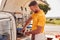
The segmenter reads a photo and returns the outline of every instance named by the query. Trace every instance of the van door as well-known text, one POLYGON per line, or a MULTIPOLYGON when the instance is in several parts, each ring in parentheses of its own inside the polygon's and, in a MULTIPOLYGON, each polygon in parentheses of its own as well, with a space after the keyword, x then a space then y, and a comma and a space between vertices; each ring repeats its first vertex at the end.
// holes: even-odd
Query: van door
POLYGON ((14 17, 9 13, 4 12, 0 12, 0 40, 16 40, 16 29, 14 17), (2 17, 2 15, 3 15, 3 16, 2 17))

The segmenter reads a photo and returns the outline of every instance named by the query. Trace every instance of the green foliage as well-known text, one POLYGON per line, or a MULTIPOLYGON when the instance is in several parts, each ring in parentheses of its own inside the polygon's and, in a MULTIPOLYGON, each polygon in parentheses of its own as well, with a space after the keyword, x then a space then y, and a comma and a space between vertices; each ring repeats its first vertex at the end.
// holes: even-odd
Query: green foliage
POLYGON ((58 19, 54 19, 54 17, 51 21, 51 19, 47 19, 46 22, 47 24, 51 24, 60 25, 60 19, 56 18, 58 19))
POLYGON ((45 13, 45 14, 49 11, 47 10, 51 10, 50 9, 49 5, 46 5, 40 4, 38 5, 40 9, 42 9, 45 13))

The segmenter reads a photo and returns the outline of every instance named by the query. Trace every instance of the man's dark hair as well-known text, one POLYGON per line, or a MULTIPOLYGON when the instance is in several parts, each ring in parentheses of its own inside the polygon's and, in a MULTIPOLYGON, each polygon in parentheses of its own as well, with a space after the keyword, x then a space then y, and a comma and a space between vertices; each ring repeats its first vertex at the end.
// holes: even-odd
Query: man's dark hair
POLYGON ((29 7, 32 6, 37 5, 37 2, 36 1, 32 1, 29 5, 29 7))

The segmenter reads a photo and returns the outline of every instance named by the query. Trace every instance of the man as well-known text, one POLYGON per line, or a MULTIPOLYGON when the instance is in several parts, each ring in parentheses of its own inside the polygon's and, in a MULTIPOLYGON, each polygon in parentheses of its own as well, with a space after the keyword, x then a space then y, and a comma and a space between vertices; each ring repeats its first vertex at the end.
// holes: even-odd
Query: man
POLYGON ((43 34, 44 32, 44 28, 46 20, 45 15, 43 11, 43 10, 40 9, 36 1, 32 1, 29 5, 29 6, 33 13, 32 14, 28 20, 27 20, 25 25, 23 27, 22 31, 24 31, 29 23, 30 23, 31 19, 33 21, 32 28, 32 30, 28 32, 26 32, 26 35, 32 34, 32 40, 45 40, 45 35, 43 34))

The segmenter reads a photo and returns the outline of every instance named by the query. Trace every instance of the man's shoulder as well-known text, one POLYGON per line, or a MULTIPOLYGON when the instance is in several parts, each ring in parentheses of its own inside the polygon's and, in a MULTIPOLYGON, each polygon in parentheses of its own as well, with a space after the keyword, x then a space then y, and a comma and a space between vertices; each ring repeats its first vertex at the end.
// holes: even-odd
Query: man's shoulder
POLYGON ((39 14, 38 12, 38 16, 45 16, 45 14, 43 10, 40 10, 39 14))

